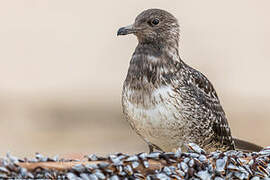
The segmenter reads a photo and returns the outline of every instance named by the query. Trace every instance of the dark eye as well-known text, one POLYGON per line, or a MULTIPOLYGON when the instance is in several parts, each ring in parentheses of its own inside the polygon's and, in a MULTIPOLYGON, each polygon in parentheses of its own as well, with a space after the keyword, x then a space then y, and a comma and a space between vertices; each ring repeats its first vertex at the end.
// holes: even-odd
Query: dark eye
POLYGON ((155 25, 159 24, 159 19, 155 18, 156 19, 153 19, 151 23, 154 25, 155 25))

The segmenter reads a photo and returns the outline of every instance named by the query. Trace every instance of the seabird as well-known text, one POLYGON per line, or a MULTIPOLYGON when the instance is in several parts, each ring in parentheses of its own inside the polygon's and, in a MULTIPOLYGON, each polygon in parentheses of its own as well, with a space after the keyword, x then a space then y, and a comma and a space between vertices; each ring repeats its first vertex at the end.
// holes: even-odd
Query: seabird
POLYGON ((178 148, 186 149, 186 144, 191 142, 199 145, 207 151, 240 149, 250 151, 259 151, 261 147, 232 137, 229 125, 217 94, 211 82, 200 72, 186 64, 180 57, 178 52, 179 44, 179 25, 177 19, 169 12, 159 9, 148 9, 139 14, 136 18, 134 24, 119 29, 116 35, 121 35, 134 34, 138 40, 138 44, 132 56, 127 75, 123 86, 122 99, 123 112, 127 120, 136 132, 148 145, 151 153, 154 149, 162 151, 172 151, 178 148))

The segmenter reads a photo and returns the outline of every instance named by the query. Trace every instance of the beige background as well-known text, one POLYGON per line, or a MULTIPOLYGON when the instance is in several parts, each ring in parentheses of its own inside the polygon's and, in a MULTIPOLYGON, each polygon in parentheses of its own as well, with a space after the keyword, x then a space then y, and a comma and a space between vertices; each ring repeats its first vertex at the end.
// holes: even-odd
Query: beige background
POLYGON ((108 153, 118 151, 131 153, 146 150, 146 146, 131 130, 122 117, 120 100, 122 84, 126 74, 130 58, 137 42, 134 36, 117 37, 116 32, 119 27, 130 24, 134 21, 136 15, 145 9, 155 7, 167 10, 174 14, 179 20, 181 27, 181 57, 189 64, 203 72, 214 84, 226 112, 234 135, 257 143, 264 146, 270 145, 269 135, 270 117, 270 86, 269 82, 270 50, 270 0, 255 1, 241 0, 229 0, 225 1, 207 0, 202 1, 188 0, 161 1, 151 0, 91 1, 47 0, 9 1, 0 1, 0 156, 9 151, 16 155, 23 156, 39 152, 50 155, 72 153, 108 153))

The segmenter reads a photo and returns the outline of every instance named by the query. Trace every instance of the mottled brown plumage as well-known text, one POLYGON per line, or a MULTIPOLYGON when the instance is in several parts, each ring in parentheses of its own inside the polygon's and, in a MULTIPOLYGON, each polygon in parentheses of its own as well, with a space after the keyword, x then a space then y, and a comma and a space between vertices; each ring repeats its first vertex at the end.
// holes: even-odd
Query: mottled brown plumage
POLYGON ((196 143, 206 150, 210 151, 215 150, 226 150, 235 149, 234 139, 232 138, 226 117, 217 95, 211 83, 203 74, 184 63, 180 57, 178 52, 179 32, 179 26, 176 18, 168 12, 158 9, 148 9, 137 16, 133 25, 125 27, 119 29, 118 35, 133 34, 137 36, 139 42, 132 57, 126 79, 124 83, 122 97, 123 111, 126 118, 133 128, 149 145, 150 151, 154 148, 159 150, 170 151, 179 147, 185 149, 185 144, 191 142, 196 143))

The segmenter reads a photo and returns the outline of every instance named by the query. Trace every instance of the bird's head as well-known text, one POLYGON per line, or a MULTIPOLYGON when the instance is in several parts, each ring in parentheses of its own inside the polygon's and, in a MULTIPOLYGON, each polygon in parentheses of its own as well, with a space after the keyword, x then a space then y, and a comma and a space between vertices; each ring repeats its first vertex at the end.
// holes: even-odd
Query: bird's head
POLYGON ((148 9, 139 14, 136 18, 134 24, 124 27, 120 28, 117 33, 117 35, 122 35, 133 34, 137 36, 139 43, 163 43, 165 42, 176 43, 178 47, 179 31, 179 25, 177 20, 173 15, 168 12, 164 10, 158 9, 148 9))

